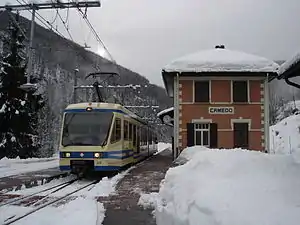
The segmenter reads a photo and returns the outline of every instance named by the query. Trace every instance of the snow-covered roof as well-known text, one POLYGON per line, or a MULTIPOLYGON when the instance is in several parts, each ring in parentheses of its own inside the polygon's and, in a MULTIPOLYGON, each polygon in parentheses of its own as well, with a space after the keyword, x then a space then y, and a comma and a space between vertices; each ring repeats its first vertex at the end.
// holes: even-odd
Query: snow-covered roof
POLYGON ((173 90, 173 78, 174 74, 170 72, 181 73, 194 73, 201 76, 201 73, 217 72, 222 73, 231 72, 233 76, 234 74, 240 77, 241 73, 271 73, 275 77, 279 68, 279 65, 273 61, 263 57, 238 51, 225 49, 226 48, 219 48, 222 47, 217 45, 215 49, 206 50, 194 53, 177 59, 173 61, 167 65, 163 68, 163 79, 167 93, 171 98, 174 95, 173 90))
POLYGON ((214 49, 201 51, 188 55, 184 56, 173 61, 169 64, 162 69, 167 72, 275 72, 279 67, 279 65, 273 61, 262 57, 242 52, 226 49, 216 48, 214 49))
POLYGON ((159 112, 157 115, 158 117, 164 114, 174 110, 174 107, 170 107, 172 108, 168 108, 159 112))
POLYGON ((292 58, 283 63, 279 68, 278 73, 279 76, 283 75, 284 73, 292 67, 300 62, 300 52, 296 54, 292 57, 292 58))

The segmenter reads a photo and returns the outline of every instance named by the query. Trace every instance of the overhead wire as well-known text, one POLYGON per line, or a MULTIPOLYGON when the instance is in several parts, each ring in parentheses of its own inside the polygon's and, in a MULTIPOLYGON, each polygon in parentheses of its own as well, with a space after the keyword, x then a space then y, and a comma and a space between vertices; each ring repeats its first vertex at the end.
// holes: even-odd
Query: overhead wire
POLYGON ((102 46, 105 50, 109 56, 112 61, 112 62, 116 63, 115 59, 113 57, 106 47, 104 43, 95 30, 93 26, 90 22, 85 13, 79 8, 77 8, 77 9, 82 16, 85 21, 93 33, 96 38, 97 41, 101 43, 102 46))
MULTIPOLYGON (((69 28, 69 6, 67 9, 67 13, 65 23, 67 23, 67 27, 69 28)), ((68 3, 70 3, 70 0, 68 0, 68 3)))
MULTIPOLYGON (((36 19, 40 22, 47 28, 50 30, 52 30, 56 31, 56 33, 65 38, 66 38, 58 29, 53 27, 48 20, 47 20, 37 12, 35 12, 36 14, 36 19)), ((28 4, 25 0, 21 0, 23 3, 24 4, 28 4)), ((29 9, 26 10, 28 11, 32 14, 34 13, 29 9)), ((17 0, 18 3, 22 5, 22 2, 21 4, 20 0, 17 0)))
MULTIPOLYGON (((67 28, 66 23, 63 19, 58 10, 57 8, 56 10, 57 14, 59 18, 62 22, 71 40, 74 42, 74 40, 70 32, 68 26, 67 28)), ((51 0, 52 3, 56 3, 52 1, 54 0, 51 0)))
MULTIPOLYGON (((119 66, 116 61, 111 54, 102 40, 87 17, 87 7, 84 13, 81 8, 77 7, 77 10, 78 12, 82 17, 92 32, 94 36, 95 37, 97 42, 102 46, 109 57, 110 58, 109 62, 110 60, 116 68, 116 72, 120 75, 121 74, 119 66)), ((99 67, 98 63, 99 65, 99 60, 96 61, 96 69, 101 71, 100 65, 99 67)), ((70 0, 73 2, 74 2, 74 0, 70 0)), ((116 82, 115 78, 114 81, 115 82, 116 82)))
POLYGON ((56 20, 58 16, 58 12, 56 12, 56 13, 53 19, 52 20, 54 21, 50 22, 49 22, 52 26, 56 20))

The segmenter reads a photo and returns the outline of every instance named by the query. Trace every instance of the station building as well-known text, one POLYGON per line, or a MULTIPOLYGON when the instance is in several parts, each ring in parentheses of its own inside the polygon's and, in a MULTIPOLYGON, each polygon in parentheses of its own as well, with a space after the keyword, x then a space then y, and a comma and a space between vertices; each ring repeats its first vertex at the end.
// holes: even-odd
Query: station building
MULTIPOLYGON (((247 149, 267 152, 269 148, 269 82, 277 76, 277 72, 279 65, 272 61, 262 57, 241 52, 226 49, 225 46, 221 45, 209 50, 202 51, 182 57, 165 66, 162 71, 162 76, 167 93, 174 101, 173 113, 174 141, 174 148, 178 155, 181 150, 188 146, 200 145, 212 148, 243 148, 247 149)), ((166 112, 170 115, 170 109, 166 112)))

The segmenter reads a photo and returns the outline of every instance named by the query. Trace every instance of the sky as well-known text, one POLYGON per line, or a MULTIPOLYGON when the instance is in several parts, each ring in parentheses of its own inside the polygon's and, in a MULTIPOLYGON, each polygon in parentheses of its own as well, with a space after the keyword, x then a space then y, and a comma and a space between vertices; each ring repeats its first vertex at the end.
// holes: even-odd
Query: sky
MULTIPOLYGON (((287 60, 300 50, 300 30, 297 25, 297 21, 300 21, 300 0, 285 1, 281 0, 102 0, 100 8, 88 9, 88 18, 112 55, 117 63, 139 73, 149 79, 151 83, 163 86, 161 71, 162 67, 178 57, 199 51, 214 48, 215 45, 224 44, 226 48, 259 55, 274 60, 287 60)), ((82 45, 86 42, 95 51, 102 55, 102 47, 97 42, 76 10, 72 9, 69 13, 69 23, 70 31, 75 41, 82 45)), ((54 10, 38 12, 50 21, 54 18, 55 14, 54 10)), ((54 24, 61 32, 67 36, 61 21, 57 20, 54 24)), ((16 3, 16 0, 0 0, 0 4, 11 3, 16 3)), ((66 19, 67 10, 61 10, 62 19, 66 19)), ((20 14, 30 18, 29 12, 20 14)), ((34 0, 39 3, 44 0, 34 0)))

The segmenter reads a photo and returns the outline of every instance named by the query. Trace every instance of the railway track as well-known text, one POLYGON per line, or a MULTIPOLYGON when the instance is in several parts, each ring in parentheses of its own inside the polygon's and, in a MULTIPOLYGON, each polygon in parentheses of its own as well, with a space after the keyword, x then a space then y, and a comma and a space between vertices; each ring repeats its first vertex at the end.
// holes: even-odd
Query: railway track
POLYGON ((46 195, 45 197, 50 195, 51 194, 56 192, 70 185, 79 179, 74 179, 70 181, 69 181, 53 186, 36 192, 29 195, 20 197, 12 200, 10 201, 5 202, 1 204, 0 203, 0 207, 11 204, 18 202, 22 200, 25 200, 42 193, 49 191, 53 189, 55 190, 46 195), (54 189, 56 188, 58 189, 54 189))
MULTIPOLYGON (((15 218, 14 219, 15 216, 10 217, 6 219, 5 223, 3 223, 3 225, 7 225, 12 224, 46 207, 62 200, 71 195, 84 189, 89 188, 88 191, 92 189, 100 180, 96 180, 84 185, 81 187, 77 188, 77 189, 70 192, 61 197, 58 197, 54 200, 53 200, 41 205, 34 209, 22 215, 15 218)), ((43 199, 44 199, 52 194, 61 190, 67 187, 79 179, 75 179, 64 183, 35 193, 30 195, 23 198, 17 199, 9 203, 5 203, 5 205, 9 204, 13 202, 16 202, 22 199, 28 198, 51 189, 58 188, 52 191, 41 199, 39 201, 43 199)), ((4 204, 0 205, 3 206, 4 204)))

